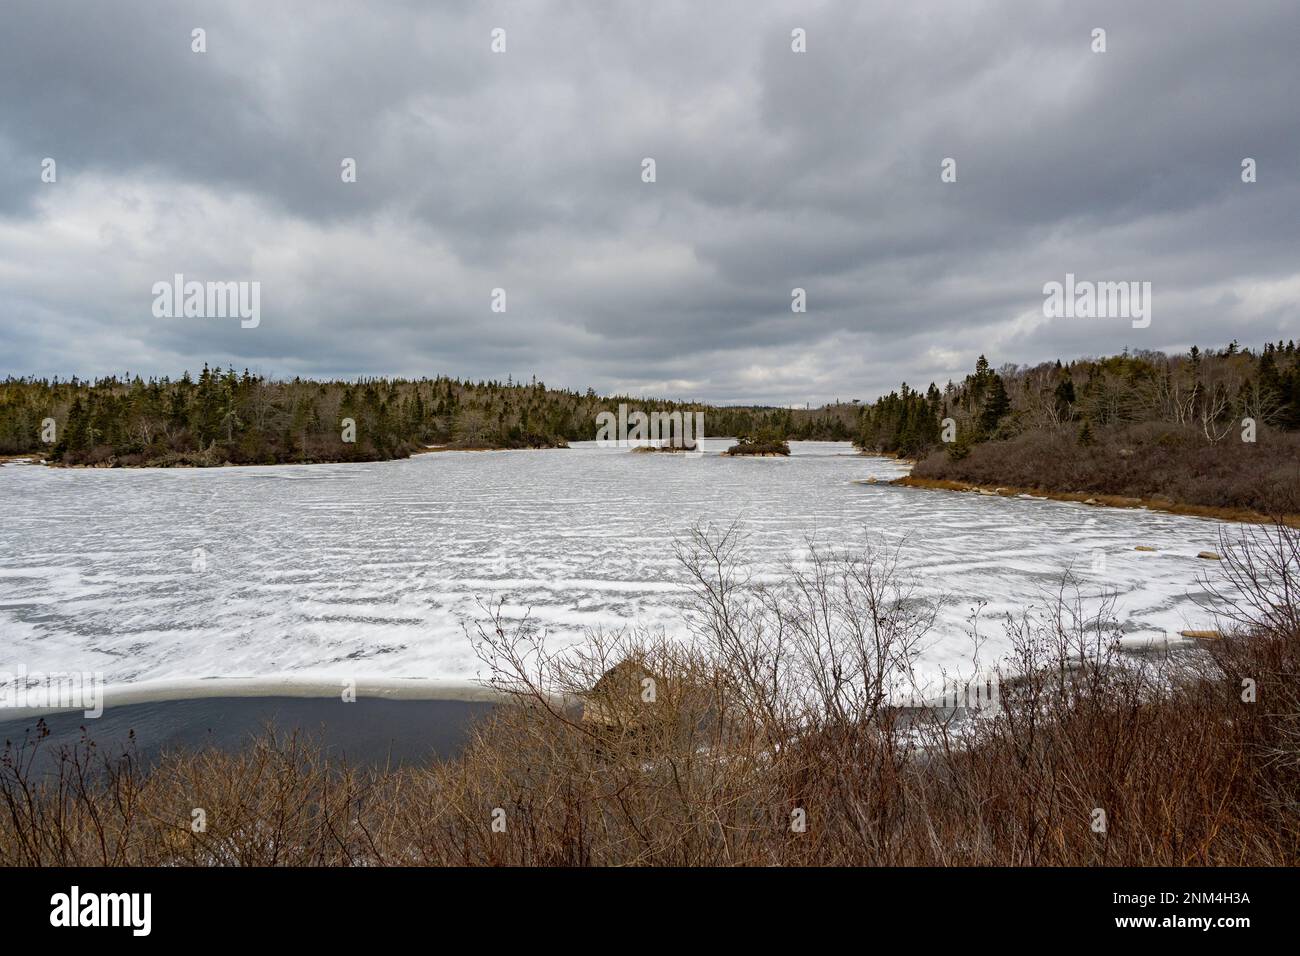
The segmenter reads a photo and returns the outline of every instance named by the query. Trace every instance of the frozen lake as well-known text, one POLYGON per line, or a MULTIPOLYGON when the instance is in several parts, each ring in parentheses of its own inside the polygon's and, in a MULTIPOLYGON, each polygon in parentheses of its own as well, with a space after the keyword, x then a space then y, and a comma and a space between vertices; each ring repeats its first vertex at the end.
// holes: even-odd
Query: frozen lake
POLYGON ((985 635, 1000 637, 992 618, 1038 599, 1072 566, 1092 592, 1115 591, 1127 631, 1158 634, 1209 624, 1195 602, 1198 575, 1218 573, 1217 563, 1196 559, 1197 551, 1218 549, 1216 522, 1150 512, 863 484, 904 474, 906 465, 856 455, 847 443, 794 443, 790 459, 731 459, 716 454, 730 442, 710 439, 704 456, 640 455, 583 444, 568 450, 436 453, 385 463, 172 470, 64 470, 13 463, 0 468, 0 669, 101 671, 108 682, 250 676, 468 678, 479 670, 463 625, 483 616, 476 603, 503 599, 512 615, 525 612, 557 636, 579 638, 586 627, 644 623, 682 632, 683 583, 671 546, 697 519, 743 523, 748 557, 760 571, 785 561, 809 533, 828 544, 849 545, 872 533, 903 542, 905 560, 931 593, 948 597, 927 660, 934 665, 957 665, 970 652, 964 622, 982 600, 985 635), (1104 554, 1105 569, 1092 570, 1096 552, 1104 554))

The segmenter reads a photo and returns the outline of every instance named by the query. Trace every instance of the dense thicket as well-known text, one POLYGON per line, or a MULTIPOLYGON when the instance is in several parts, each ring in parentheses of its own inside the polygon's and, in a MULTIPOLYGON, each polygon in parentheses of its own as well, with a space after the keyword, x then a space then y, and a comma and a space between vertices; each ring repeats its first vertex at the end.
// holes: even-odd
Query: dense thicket
POLYGON ((1134 497, 1164 497, 1186 504, 1292 513, 1300 512, 1300 351, 1293 342, 1269 344, 1256 353, 1233 344, 1217 352, 1190 351, 1176 356, 1148 352, 993 370, 982 355, 973 374, 941 391, 933 383, 924 395, 905 386, 861 410, 856 443, 865 450, 917 457, 916 477, 1065 491, 1082 491, 1134 497))
POLYGON ((373 378, 354 381, 281 380, 205 366, 196 379, 187 372, 177 379, 110 376, 92 381, 9 377, 0 383, 0 454, 42 453, 63 464, 170 465, 259 464, 401 458, 426 445, 493 448, 553 447, 597 437, 597 414, 625 405, 644 412, 705 409, 706 435, 746 437, 768 432, 796 439, 847 440, 853 437, 859 406, 842 402, 816 409, 716 406, 546 388, 542 382, 464 381, 447 377, 417 380, 373 378), (355 422, 353 441, 344 441, 346 419, 355 422))
POLYGON ((1086 444, 1097 430, 1146 423, 1190 427, 1209 445, 1234 436, 1244 418, 1252 418, 1260 427, 1300 431, 1300 351, 1293 342, 1269 344, 1257 353, 1233 343, 1219 352, 1203 352, 1194 346, 1186 355, 1171 356, 1156 352, 1137 352, 1102 358, 1024 366, 1007 365, 995 372, 981 355, 974 372, 960 384, 949 382, 942 392, 932 383, 924 394, 904 386, 861 410, 855 440, 860 447, 872 451, 919 455, 942 445, 942 419, 952 418, 956 431, 950 452, 957 457, 979 442, 1005 439, 1030 430, 1071 431, 1086 444))
POLYGON ((623 402, 648 412, 687 408, 676 403, 548 389, 540 382, 472 382, 444 377, 429 379, 365 379, 358 381, 273 380, 246 372, 205 367, 195 380, 187 373, 177 379, 112 376, 94 381, 22 378, 0 381, 0 454, 43 452, 64 464, 200 464, 370 460, 404 457, 423 446, 446 443, 462 447, 555 447, 572 440, 595 438, 597 414, 623 402), (54 424, 52 432, 42 427, 51 418, 54 424))

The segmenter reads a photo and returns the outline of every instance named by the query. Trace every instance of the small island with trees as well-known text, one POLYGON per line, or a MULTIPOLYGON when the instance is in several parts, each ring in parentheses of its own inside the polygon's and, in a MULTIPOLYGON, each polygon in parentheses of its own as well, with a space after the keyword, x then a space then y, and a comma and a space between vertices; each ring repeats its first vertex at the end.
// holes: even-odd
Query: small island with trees
POLYGON ((784 433, 778 428, 770 425, 760 427, 751 433, 741 435, 737 443, 723 453, 729 456, 785 457, 790 455, 790 448, 784 433))

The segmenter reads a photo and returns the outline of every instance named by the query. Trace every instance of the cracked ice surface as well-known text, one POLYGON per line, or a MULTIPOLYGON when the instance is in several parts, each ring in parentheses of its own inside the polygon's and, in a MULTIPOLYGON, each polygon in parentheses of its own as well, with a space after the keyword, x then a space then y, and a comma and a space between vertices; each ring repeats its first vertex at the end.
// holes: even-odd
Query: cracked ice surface
POLYGON ((1218 546, 1215 522, 1143 511, 864 484, 863 479, 898 477, 907 467, 891 460, 856 456, 848 443, 794 443, 790 459, 732 459, 718 455, 730 442, 710 439, 703 458, 635 454, 585 443, 568 450, 435 453, 384 463, 165 470, 56 469, 17 464, 0 467, 0 669, 101 671, 109 682, 225 676, 283 676, 468 678, 480 670, 463 628, 483 615, 477 603, 504 600, 508 614, 525 613, 561 640, 580 638, 584 628, 643 623, 685 634, 683 576, 673 555, 673 539, 701 519, 723 526, 739 518, 753 571, 766 575, 795 554, 808 534, 827 544, 849 547, 870 535, 901 542, 904 563, 944 605, 924 663, 956 667, 969 657, 966 617, 982 601, 983 631, 997 651, 996 615, 1039 601, 1072 566, 1088 592, 1114 591, 1126 631, 1157 634, 1209 623, 1196 602, 1199 577, 1219 570, 1194 555, 1218 546), (1136 544, 1155 546, 1157 553, 1134 552, 1136 544), (1104 569, 1093 570, 1096 553, 1104 554, 1104 569))

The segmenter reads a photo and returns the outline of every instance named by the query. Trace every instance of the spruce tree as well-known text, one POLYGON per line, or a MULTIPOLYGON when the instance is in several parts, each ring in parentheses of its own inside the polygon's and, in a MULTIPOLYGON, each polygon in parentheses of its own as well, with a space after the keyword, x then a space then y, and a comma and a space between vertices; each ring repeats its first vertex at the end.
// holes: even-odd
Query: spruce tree
POLYGON ((987 397, 980 418, 980 424, 983 431, 987 434, 992 434, 997 428, 1000 422, 1010 410, 1010 401, 1005 389, 1001 376, 994 373, 991 378, 987 397))

